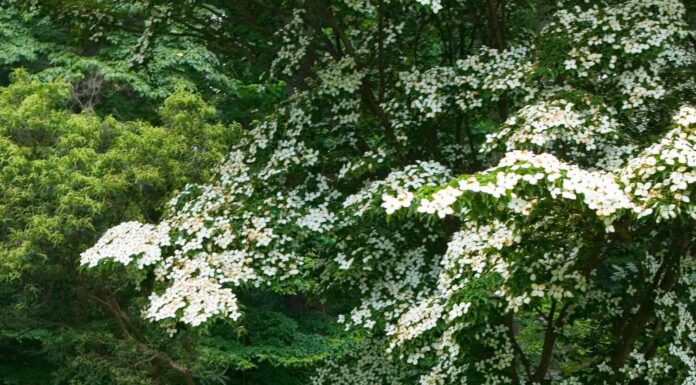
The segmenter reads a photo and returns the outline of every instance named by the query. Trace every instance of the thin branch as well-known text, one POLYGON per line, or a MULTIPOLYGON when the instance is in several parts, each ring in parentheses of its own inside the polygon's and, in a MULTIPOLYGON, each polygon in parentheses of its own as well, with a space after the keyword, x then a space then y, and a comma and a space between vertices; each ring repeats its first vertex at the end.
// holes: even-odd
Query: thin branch
POLYGON ((121 307, 113 296, 107 299, 102 298, 89 292, 88 296, 101 304, 106 311, 114 316, 125 339, 131 336, 146 353, 152 355, 152 361, 155 366, 155 376, 152 378, 156 380, 160 376, 162 367, 167 367, 179 373, 187 385, 196 385, 191 373, 187 368, 179 364, 166 354, 153 347, 139 329, 131 322, 129 317, 121 307))
POLYGON ((507 327, 507 331, 508 337, 512 344, 516 354, 519 358, 525 371, 527 378, 531 378, 532 375, 531 370, 531 365, 516 339, 513 326, 514 324, 514 314, 511 310, 505 317, 505 323, 507 327))
MULTIPOLYGON (((402 147, 396 136, 394 129, 389 120, 386 114, 377 101, 368 80, 364 79, 362 83, 361 90, 362 99, 370 110, 377 118, 385 130, 386 138, 402 158, 403 161, 402 147)), ((343 45, 348 55, 354 59, 357 70, 363 69, 363 65, 358 59, 355 50, 346 33, 332 12, 329 4, 319 4, 312 1, 314 8, 310 7, 310 11, 314 11, 323 18, 326 22, 334 31, 343 45)))
POLYGON ((547 319, 547 323, 542 350, 542 354, 540 362, 536 370, 530 379, 534 382, 540 382, 545 378, 549 368, 557 335, 555 332, 554 320, 557 303, 554 298, 551 303, 551 307, 547 319))
POLYGON ((378 64, 379 80, 378 101, 381 102, 384 100, 385 88, 385 63, 384 40, 384 0, 379 0, 378 7, 378 64))

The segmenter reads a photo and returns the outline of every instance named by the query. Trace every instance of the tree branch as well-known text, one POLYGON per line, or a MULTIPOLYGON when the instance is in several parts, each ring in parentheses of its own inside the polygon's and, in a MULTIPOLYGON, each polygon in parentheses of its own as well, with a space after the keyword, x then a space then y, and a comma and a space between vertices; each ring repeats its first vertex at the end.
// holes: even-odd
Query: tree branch
POLYGON ((622 337, 616 344, 610 364, 615 373, 619 372, 633 349, 634 344, 644 327, 652 317, 655 304, 655 296, 658 291, 667 292, 671 290, 678 280, 680 259, 682 254, 688 249, 689 243, 688 233, 686 229, 681 229, 677 234, 669 254, 665 257, 658 270, 649 289, 646 292, 637 312, 631 317, 625 316, 628 320, 624 327, 619 328, 622 337))
POLYGON ((155 366, 154 371, 153 381, 157 383, 164 367, 169 368, 179 373, 184 381, 188 385, 196 385, 191 373, 187 368, 179 364, 166 354, 153 347, 141 331, 131 322, 129 317, 121 307, 113 296, 105 299, 91 293, 87 295, 96 301, 115 318, 119 326, 121 332, 125 338, 133 337, 140 347, 148 354, 152 355, 151 360, 155 366))
POLYGON ((556 336, 555 329, 554 320, 557 302, 554 298, 551 303, 551 307, 547 319, 547 323, 542 350, 542 354, 540 362, 535 372, 531 377, 532 382, 540 382, 545 378, 549 368, 557 335, 556 336))
POLYGON ((511 310, 505 317, 505 323, 507 327, 507 331, 508 337, 512 344, 516 354, 519 358, 525 371, 527 378, 531 378, 532 375, 531 370, 531 365, 523 351, 519 345, 516 339, 513 324, 514 326, 514 314, 511 310))

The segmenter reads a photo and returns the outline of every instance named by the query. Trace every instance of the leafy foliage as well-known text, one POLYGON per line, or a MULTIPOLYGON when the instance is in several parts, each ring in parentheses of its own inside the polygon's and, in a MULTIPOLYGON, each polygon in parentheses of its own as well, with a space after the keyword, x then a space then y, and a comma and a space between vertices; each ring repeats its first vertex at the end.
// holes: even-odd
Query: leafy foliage
MULTIPOLYGON (((1 341, 18 359, 50 370, 59 382, 96 383, 371 384, 692 384, 696 381, 694 223, 696 216, 696 96, 693 4, 677 0, 529 1, 480 0, 112 1, 54 0, 45 2, 11 1, 0 32, 17 44, 0 49, 5 66, 27 66, 4 91, 6 101, 0 112, 3 141, 2 234, 6 318, 1 341), (244 123, 231 129, 222 123, 234 120, 244 123), (27 319, 42 326, 26 331, 27 319)), ((13 371, 15 382, 27 377, 27 370, 13 371)))
MULTIPOLYGON (((153 291, 143 316, 171 328, 201 325, 211 319, 240 319, 243 315, 234 288, 267 287, 281 293, 307 290, 307 284, 326 299, 342 292, 358 304, 341 320, 382 339, 391 359, 412 365, 421 384, 473 383, 659 383, 669 378, 693 381, 692 290, 688 289, 694 266, 689 240, 693 238, 694 119, 693 98, 694 51, 684 5, 677 1, 633 0, 589 5, 537 5, 550 20, 545 26, 517 24, 508 35, 501 3, 490 1, 486 35, 470 37, 470 47, 453 52, 452 44, 465 44, 464 36, 448 39, 441 26, 435 25, 422 53, 413 36, 423 10, 408 2, 344 3, 320 9, 319 2, 307 2, 293 10, 283 32, 274 68, 289 79, 307 70, 314 74, 304 87, 239 142, 209 183, 187 189, 174 200, 174 211, 158 225, 147 227, 144 243, 132 236, 133 223, 113 227, 95 246, 82 254, 82 263, 91 267, 110 260, 154 272, 164 284, 153 291), (613 329, 579 333, 589 325, 612 325, 613 329), (337 41, 321 40, 320 26, 335 34, 337 41), (584 351, 579 354, 553 355, 557 351, 584 351)), ((400 366, 366 363, 358 358, 354 364, 376 368, 365 373, 348 368, 316 379, 319 383, 413 383, 412 375, 399 376, 400 366)), ((153 23, 180 23, 179 15, 205 15, 203 3, 192 2, 187 14, 160 4, 167 18, 154 16, 153 23)), ((475 9, 474 3, 425 2, 435 14, 475 9)), ((521 15, 534 11, 533 4, 511 8, 521 15)), ((236 14, 220 6, 221 20, 236 14)))
POLYGON ((62 82, 41 83, 23 71, 16 71, 11 86, 0 89, 0 136, 3 143, 0 161, 0 194, 2 198, 0 230, 2 309, 2 377, 6 383, 69 383, 128 384, 149 383, 154 364, 156 376, 168 376, 170 381, 193 376, 203 379, 221 376, 228 370, 248 370, 263 365, 302 368, 324 356, 334 346, 320 332, 308 322, 313 314, 301 315, 297 322, 292 315, 284 315, 282 306, 254 310, 257 304, 267 307, 279 299, 249 300, 249 320, 233 328, 228 323, 200 336, 198 332, 172 340, 160 329, 137 321, 136 305, 145 300, 134 289, 151 285, 151 278, 136 271, 108 268, 97 274, 84 274, 77 262, 79 253, 95 241, 106 228, 123 220, 157 221, 170 193, 190 182, 206 178, 207 172, 239 137, 239 127, 210 123, 217 115, 199 96, 180 89, 167 98, 159 110, 162 127, 139 121, 120 122, 111 117, 102 118, 90 112, 76 114, 65 108, 70 104, 70 85, 62 82), (280 340, 267 334, 269 330, 286 333, 280 340), (255 312, 272 317, 259 323, 255 312))

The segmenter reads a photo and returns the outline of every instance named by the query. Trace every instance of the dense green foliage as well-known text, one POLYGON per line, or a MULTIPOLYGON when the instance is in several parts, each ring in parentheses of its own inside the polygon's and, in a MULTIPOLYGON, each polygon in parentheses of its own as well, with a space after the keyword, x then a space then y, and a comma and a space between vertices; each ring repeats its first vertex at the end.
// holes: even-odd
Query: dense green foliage
MULTIPOLYGON (((162 329, 139 321, 136 307, 146 299, 134 289, 152 284, 151 279, 134 269, 109 268, 100 273, 85 273, 78 265, 78 254, 94 242, 109 227, 126 220, 157 221, 172 192, 190 182, 204 180, 239 134, 239 127, 213 123, 217 113, 198 96, 179 89, 166 99, 158 111, 162 127, 141 121, 121 122, 110 116, 102 118, 90 110, 78 114, 70 111, 70 83, 58 82, 37 82, 24 71, 15 71, 10 85, 0 90, 0 218, 0 290, 2 294, 0 324, 0 377, 8 384, 40 383, 129 384, 149 383, 154 371, 181 367, 197 379, 235 377, 235 372, 257 368, 240 378, 255 378, 263 383, 293 383, 284 373, 268 369, 276 366, 301 369, 342 344, 323 337, 337 333, 318 313, 292 313, 279 297, 250 295, 248 321, 170 338, 162 329)), ((289 377, 301 378, 301 371, 289 377)))
MULTIPOLYGON (((224 63, 206 48, 185 36, 164 36, 147 54, 147 60, 143 62, 134 57, 139 39, 141 39, 142 15, 138 7, 128 6, 113 8, 119 12, 106 19, 116 22, 107 28, 97 26, 87 27, 88 13, 79 18, 80 12, 75 9, 64 9, 59 3, 41 8, 10 1, 4 3, 0 19, 0 84, 8 82, 13 68, 24 67, 32 78, 42 81, 64 80, 72 83, 71 98, 74 109, 94 108, 99 114, 110 114, 122 120, 136 119, 156 120, 157 114, 153 113, 162 101, 178 88, 183 88, 201 93, 205 99, 221 108, 219 118, 225 121, 234 119, 245 122, 258 115, 259 111, 281 96, 281 89, 276 83, 258 84, 247 77, 242 81, 235 79, 235 73, 226 68, 232 64, 224 63)), ((88 7, 84 12, 91 12, 88 7)))
POLYGON ((0 385, 203 384, 244 385, 612 385, 696 385, 696 23, 696 2, 683 0, 0 0, 0 385))
POLYGON ((158 221, 174 192, 189 183, 205 181, 231 145, 237 141, 242 127, 233 121, 250 122, 283 96, 283 85, 273 81, 258 85, 253 77, 241 76, 233 61, 225 64, 193 39, 177 36, 162 38, 143 62, 134 57, 144 21, 138 7, 121 7, 117 15, 121 20, 98 33, 86 27, 90 11, 66 13, 71 4, 45 3, 46 8, 15 2, 3 2, 0 17, 0 105, 0 180, 0 310, 0 384, 122 384, 195 382, 200 383, 298 383, 307 377, 309 367, 333 351, 340 351, 347 342, 320 309, 308 308, 302 297, 287 297, 251 292, 244 299, 249 312, 244 320, 171 336, 158 326, 140 320, 139 309, 146 298, 140 289, 154 285, 152 277, 136 270, 110 267, 98 272, 85 272, 79 265, 79 253, 91 245, 107 228, 125 220, 158 221))

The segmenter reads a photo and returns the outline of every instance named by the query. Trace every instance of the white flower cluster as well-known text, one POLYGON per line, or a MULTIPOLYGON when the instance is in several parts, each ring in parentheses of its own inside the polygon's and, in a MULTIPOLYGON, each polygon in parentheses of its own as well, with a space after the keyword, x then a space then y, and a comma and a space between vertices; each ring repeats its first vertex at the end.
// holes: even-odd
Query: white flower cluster
MULTIPOLYGON (((642 379, 649 384, 660 384, 677 377, 674 366, 674 361, 669 362, 671 357, 686 367, 686 376, 681 376, 679 384, 696 384, 696 358, 693 353, 693 342, 696 337, 696 324, 693 313, 688 310, 688 305, 680 301, 672 291, 660 295, 656 300, 659 321, 665 324, 664 329, 671 338, 671 342, 666 346, 665 355, 647 358, 645 353, 637 350, 632 350, 626 363, 620 370, 630 380, 642 379)), ((692 265, 682 269, 682 273, 693 274, 696 266, 692 265)))
POLYGON ((688 128, 696 123, 696 108, 689 106, 683 106, 679 111, 674 117, 675 123, 684 128, 688 128))
POLYGON ((386 193, 382 195, 383 202, 381 206, 386 210, 387 215, 392 214, 398 210, 402 208, 409 207, 415 196, 412 192, 403 192, 394 197, 386 193))
POLYGON ((291 76, 299 69, 300 63, 306 55, 310 42, 303 30, 304 26, 303 16, 304 10, 298 9, 293 12, 293 18, 281 29, 274 34, 280 37, 283 43, 271 65, 271 74, 279 73, 287 76, 291 76))
MULTIPOLYGON (((160 279, 165 274, 173 283, 161 295, 153 293, 150 297, 150 305, 143 313, 144 317, 153 321, 159 321, 170 318, 179 319, 183 322, 195 326, 216 315, 222 314, 236 320, 240 315, 237 309, 236 298, 231 290, 221 286, 222 268, 227 269, 226 274, 233 273, 236 279, 253 277, 253 272, 240 265, 245 259, 227 254, 218 258, 197 259, 185 260, 183 264, 168 270, 158 267, 160 279), (218 269, 214 268, 208 263, 211 259, 218 261, 228 260, 224 267, 218 262, 218 269), (234 271, 228 271, 235 266, 234 271)), ((81 254, 81 264, 92 267, 105 260, 112 260, 127 265, 134 261, 139 269, 162 262, 161 247, 170 246, 170 225, 166 221, 156 225, 143 224, 136 222, 125 222, 107 231, 95 246, 81 254)))
POLYGON ((436 162, 418 162, 414 165, 407 166, 403 170, 393 171, 383 180, 369 182, 358 192, 346 198, 343 204, 346 208, 353 210, 355 216, 361 216, 381 199, 381 207, 385 208, 391 214, 400 208, 409 206, 413 196, 411 192, 426 186, 435 187, 440 185, 450 179, 452 175, 446 167, 436 162))
MULTIPOLYGON (((354 287, 364 296, 360 306, 352 310, 348 318, 341 319, 349 326, 362 326, 371 330, 379 319, 394 323, 413 306, 412 300, 418 293, 423 294, 423 282, 434 281, 437 274, 437 258, 429 259, 424 246, 408 250, 410 233, 417 234, 416 231, 404 229, 396 234, 380 234, 376 228, 374 231, 350 242, 353 248, 339 253, 337 260, 339 264, 338 269, 350 268, 348 281, 343 283, 354 287), (351 257, 347 262, 345 253, 351 257)), ((327 277, 326 281, 327 287, 337 283, 336 277, 327 277)))
POLYGON ((421 199, 417 211, 442 217, 455 213, 453 206, 464 193, 484 193, 496 198, 507 197, 525 199, 525 195, 542 200, 543 194, 538 194, 531 189, 525 190, 526 187, 533 186, 544 190, 551 199, 580 200, 599 217, 605 219, 608 225, 611 221, 610 217, 618 211, 634 207, 629 196, 624 193, 622 187, 617 183, 613 174, 607 172, 583 170, 577 166, 563 162, 549 154, 537 154, 527 151, 513 151, 506 154, 497 166, 481 174, 460 180, 457 187, 448 186, 433 193, 429 199, 421 199))
POLYGON ((469 364, 460 362, 461 350, 457 342, 457 338, 460 332, 464 328, 464 324, 456 324, 446 330, 438 340, 432 344, 421 347, 416 353, 408 357, 407 362, 417 364, 420 358, 427 356, 436 356, 438 359, 434 366, 427 372, 419 377, 419 385, 444 385, 458 383, 466 383, 466 378, 464 374, 469 368, 469 364))
MULTIPOLYGON (((459 60, 454 67, 435 67, 423 72, 416 70, 400 73, 400 83, 406 94, 413 98, 408 107, 420 112, 427 118, 432 118, 446 111, 455 105, 464 111, 473 110, 482 106, 487 101, 497 101, 504 92, 514 91, 526 98, 530 98, 537 92, 523 79, 533 71, 533 64, 529 58, 529 48, 522 46, 507 49, 501 52, 488 48, 481 48, 477 55, 472 55, 463 60, 459 60)), ((391 107, 392 111, 397 108, 391 107)))
POLYGON ((620 124, 613 118, 614 113, 591 102, 586 96, 579 104, 563 99, 543 101, 525 106, 508 119, 500 130, 488 135, 486 142, 482 148, 482 152, 490 152, 494 149, 502 147, 506 151, 529 149, 537 149, 549 152, 567 161, 575 162, 584 161, 601 168, 616 169, 622 165, 622 158, 630 147, 618 145, 620 124))
POLYGON ((360 158, 356 160, 346 161, 338 172, 338 179, 341 180, 358 177, 366 173, 372 172, 378 168, 382 164, 383 164, 388 155, 387 151, 383 148, 379 148, 375 151, 368 151, 362 154, 360 158))
POLYGON ((354 58, 346 57, 337 62, 331 61, 329 65, 318 72, 317 74, 320 85, 318 92, 327 96, 336 97, 342 92, 352 94, 359 90, 364 76, 361 72, 356 70, 354 58))
POLYGON ((561 9, 553 16, 553 22, 546 26, 543 33, 553 39, 570 40, 572 48, 568 53, 568 58, 564 63, 565 69, 575 72, 580 78, 588 78, 599 85, 614 83, 624 95, 623 108, 630 109, 642 107, 647 101, 661 98, 666 91, 663 73, 666 69, 684 67, 696 60, 695 54, 684 45, 687 36, 691 33, 685 21, 685 8, 680 0, 630 0, 608 7, 596 3, 584 10, 579 7, 572 9, 561 9))
POLYGON ((637 210, 640 216, 655 214, 661 219, 671 219, 684 212, 696 219, 696 210, 692 202, 693 197, 693 185, 696 181, 696 110, 692 107, 683 107, 674 118, 677 125, 658 142, 644 150, 640 155, 630 160, 626 167, 621 173, 620 178, 625 187, 625 191, 635 197, 638 205, 637 210))
POLYGON ((159 262, 161 255, 161 247, 170 245, 170 228, 167 222, 163 222, 157 225, 144 224, 132 221, 122 223, 108 230, 95 245, 81 254, 81 264, 93 267, 105 260, 110 260, 127 265, 135 260, 139 269, 159 262))
POLYGON ((458 75, 455 79, 456 90, 460 90, 455 102, 464 112, 482 106, 482 101, 489 97, 491 101, 497 101, 503 93, 523 95, 523 100, 531 100, 537 92, 536 86, 524 79, 533 72, 535 64, 530 60, 530 53, 534 48, 523 46, 513 46, 501 52, 497 50, 488 48, 481 48, 479 55, 472 55, 463 60, 458 61, 456 67, 458 75))
POLYGON ((441 0, 417 0, 419 3, 428 6, 432 9, 433 13, 438 13, 442 8, 441 0))
POLYGON ((311 208, 307 214, 299 219, 297 223, 298 226, 307 228, 312 231, 321 233, 329 230, 332 228, 331 224, 336 221, 336 216, 325 207, 317 207, 311 208))
POLYGON ((397 361, 384 355, 384 341, 377 339, 367 343, 360 349, 346 355, 340 360, 333 358, 327 360, 324 365, 320 367, 311 379, 311 385, 373 385, 377 384, 390 385, 405 385, 407 376, 404 366, 397 361), (346 365, 342 361, 347 361, 351 365, 346 365))
POLYGON ((411 102, 410 107, 423 112, 427 118, 432 118, 446 110, 452 102, 452 92, 443 92, 443 88, 454 83, 456 77, 456 73, 454 69, 450 67, 436 67, 422 73, 416 70, 409 72, 402 73, 400 79, 403 84, 407 94, 413 94, 417 97, 411 102))
POLYGON ((159 321, 167 319, 178 319, 182 322, 194 326, 198 326, 210 318, 219 315, 223 315, 234 320, 238 319, 240 315, 238 310, 236 297, 231 289, 222 287, 218 282, 207 277, 199 276, 173 280, 173 284, 166 289, 162 294, 151 294, 149 298, 150 305, 143 313, 144 317, 153 321, 159 321))
POLYGON ((417 304, 401 315, 396 322, 387 326, 386 333, 391 336, 390 345, 392 349, 407 341, 412 340, 435 327, 441 322, 458 322, 458 319, 468 312, 471 303, 454 300, 455 295, 463 291, 469 281, 481 275, 485 271, 494 271, 506 279, 509 275, 507 264, 500 255, 500 250, 519 241, 519 237, 515 233, 513 229, 498 221, 494 221, 490 224, 483 225, 473 222, 468 223, 464 229, 456 233, 448 245, 447 251, 440 263, 442 267, 438 277, 435 291, 429 296, 420 300, 417 304))
POLYGON ((371 0, 342 0, 347 6, 355 11, 359 12, 370 13, 374 13, 375 7, 371 2, 371 0))

